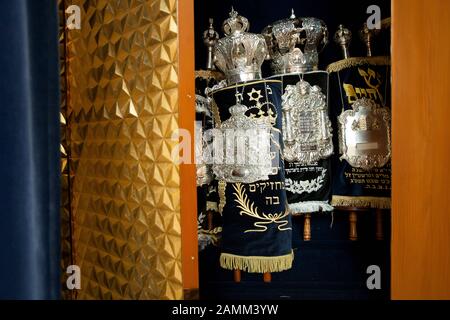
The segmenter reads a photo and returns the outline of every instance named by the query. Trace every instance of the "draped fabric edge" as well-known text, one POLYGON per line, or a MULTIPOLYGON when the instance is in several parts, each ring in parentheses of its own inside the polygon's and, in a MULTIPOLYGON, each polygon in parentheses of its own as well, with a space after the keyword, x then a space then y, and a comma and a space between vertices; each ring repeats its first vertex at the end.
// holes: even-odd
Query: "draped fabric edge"
POLYGON ((387 197, 379 197, 357 196, 345 196, 333 195, 332 198, 331 205, 335 207, 353 207, 362 208, 385 209, 391 209, 391 198, 387 197))
POLYGON ((240 270, 253 273, 279 272, 291 269, 294 258, 293 250, 289 254, 281 256, 243 256, 235 255, 227 253, 221 253, 220 260, 220 266, 225 269, 232 270, 240 270))
POLYGON ((364 65, 378 65, 383 66, 390 65, 391 61, 389 56, 378 56, 374 57, 354 57, 338 61, 331 64, 327 67, 327 72, 331 73, 334 72, 338 72, 345 69, 352 67, 356 67, 364 65))
POLYGON ((325 212, 332 212, 335 208, 331 205, 330 205, 328 201, 303 201, 305 202, 291 203, 289 205, 289 209, 292 215, 298 215, 306 213, 310 213, 322 211, 325 212))

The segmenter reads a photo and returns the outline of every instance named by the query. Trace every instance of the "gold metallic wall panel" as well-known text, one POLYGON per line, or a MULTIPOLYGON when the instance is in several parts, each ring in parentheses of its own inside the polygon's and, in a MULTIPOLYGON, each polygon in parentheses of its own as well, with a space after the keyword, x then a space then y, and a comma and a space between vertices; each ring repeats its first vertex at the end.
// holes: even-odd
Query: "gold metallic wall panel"
POLYGON ((68 116, 67 103, 66 68, 66 42, 65 27, 64 4, 64 0, 58 0, 59 26, 59 41, 60 63, 60 86, 61 90, 60 105, 60 125, 61 142, 60 146, 61 154, 61 206, 60 210, 61 232, 61 286, 62 290, 61 294, 63 299, 73 299, 73 291, 67 289, 66 282, 67 277, 66 270, 68 266, 73 264, 72 257, 72 245, 71 222, 70 189, 71 182, 69 174, 69 157, 70 147, 69 143, 67 122, 68 116))
POLYGON ((81 7, 81 30, 71 30, 67 32, 68 99, 70 139, 70 169, 73 176, 72 198, 74 257, 82 272, 82 288, 78 294, 80 299, 182 299, 180 204, 180 184, 179 167, 172 162, 171 155, 176 143, 170 139, 173 131, 178 128, 178 43, 177 0, 136 1, 131 0, 109 1, 78 0, 71 3, 81 7))

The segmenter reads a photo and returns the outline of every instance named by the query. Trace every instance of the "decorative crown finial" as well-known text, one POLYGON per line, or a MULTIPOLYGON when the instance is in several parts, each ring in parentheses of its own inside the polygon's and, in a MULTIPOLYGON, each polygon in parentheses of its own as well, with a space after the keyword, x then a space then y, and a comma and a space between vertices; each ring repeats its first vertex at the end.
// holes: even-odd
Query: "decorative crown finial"
POLYGON ((208 29, 204 31, 203 35, 203 39, 204 43, 207 48, 208 52, 206 68, 210 70, 214 69, 213 58, 213 49, 219 38, 219 34, 215 31, 213 24, 213 19, 209 17, 209 25, 208 29))
POLYGON ((328 40, 328 32, 327 27, 322 20, 315 18, 296 18, 293 8, 290 17, 273 23, 265 28, 262 32, 266 40, 270 53, 272 72, 274 74, 279 74, 305 72, 318 69, 319 52, 324 48, 328 40))
POLYGON ((341 47, 343 54, 344 59, 346 59, 350 57, 349 49, 350 43, 352 39, 352 32, 341 24, 340 24, 334 36, 334 41, 341 47))
POLYGON ((366 46, 367 52, 367 56, 370 57, 372 56, 372 50, 373 38, 377 36, 380 32, 380 29, 376 29, 374 28, 372 29, 368 27, 367 23, 364 23, 364 24, 360 31, 360 37, 366 46))
POLYGON ((296 17, 293 7, 291 10, 291 14, 290 19, 295 19, 296 17))
POLYGON ((268 51, 263 35, 248 33, 249 23, 245 17, 239 15, 232 6, 230 14, 230 17, 223 22, 223 30, 226 37, 219 39, 216 45, 214 53, 216 66, 226 75, 228 83, 231 84, 238 82, 254 80, 261 78, 261 66, 268 53, 268 51))
POLYGON ((230 13, 229 14, 229 18, 224 21, 222 27, 225 34, 225 35, 229 35, 233 33, 240 32, 244 32, 248 31, 249 27, 249 23, 247 18, 244 17, 239 15, 237 11, 236 12, 232 6, 230 13))

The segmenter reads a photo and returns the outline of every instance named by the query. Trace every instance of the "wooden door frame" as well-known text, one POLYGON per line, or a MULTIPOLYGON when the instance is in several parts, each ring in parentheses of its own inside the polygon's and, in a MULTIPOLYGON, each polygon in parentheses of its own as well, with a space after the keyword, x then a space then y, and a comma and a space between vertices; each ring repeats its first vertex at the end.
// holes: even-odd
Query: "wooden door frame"
MULTIPOLYGON (((450 44, 440 40, 450 38, 450 3, 446 0, 415 1, 407 0, 392 0, 392 172, 391 299, 450 299, 450 217, 441 202, 450 198, 446 181, 450 181, 450 171, 428 171, 421 160, 446 168, 450 159, 450 148, 445 147, 450 139, 450 135, 446 138, 443 121, 450 118, 450 96, 446 91, 450 87, 449 74, 441 74, 442 62, 448 67, 450 44), (430 188, 419 183, 421 179, 428 182, 430 188), (433 71, 437 72, 439 81, 433 77, 433 71), (419 39, 430 40, 426 44, 419 39)), ((195 92, 194 0, 178 0, 179 38, 179 125, 193 133, 195 117, 195 92)), ((184 288, 190 290, 198 288, 198 261, 197 216, 195 165, 182 164, 180 168, 181 184, 182 270, 184 288)))
MULTIPOLYGON (((196 297, 199 286, 198 253, 197 213, 196 166, 193 164, 180 164, 180 202, 182 253, 182 271, 183 287, 185 294, 185 298, 196 297)), ((195 63, 194 10, 194 0, 178 0, 179 51, 179 128, 185 129, 189 131, 192 138, 194 137, 195 115, 195 63)), ((191 155, 194 155, 194 144, 191 138, 191 155)))
POLYGON ((450 299, 450 211, 447 203, 450 199, 449 183, 450 179, 450 134, 448 130, 450 114, 450 43, 445 40, 450 38, 450 2, 446 0, 421 1, 417 0, 392 0, 392 175, 391 295, 391 299, 450 299))

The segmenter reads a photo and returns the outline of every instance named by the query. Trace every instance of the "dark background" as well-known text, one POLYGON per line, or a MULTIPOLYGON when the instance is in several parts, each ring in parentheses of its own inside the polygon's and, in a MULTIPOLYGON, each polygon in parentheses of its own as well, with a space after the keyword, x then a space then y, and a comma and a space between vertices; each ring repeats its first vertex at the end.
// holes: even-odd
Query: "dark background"
MULTIPOLYGON (((250 23, 250 33, 260 33, 264 27, 278 20, 290 17, 292 7, 297 17, 315 17, 324 20, 329 30, 329 42, 320 56, 320 69, 325 69, 327 65, 342 58, 341 50, 334 42, 333 37, 338 25, 342 24, 353 32, 353 38, 350 48, 350 56, 366 56, 365 46, 359 38, 359 31, 369 16, 366 12, 368 5, 378 5, 381 9, 382 19, 390 17, 390 0, 295 0, 260 0, 256 1, 246 0, 195 0, 195 34, 196 56, 196 69, 204 69, 206 64, 207 52, 202 39, 203 31, 208 28, 208 18, 214 18, 214 26, 220 37, 223 37, 222 22, 227 19, 232 6, 241 15, 247 18, 250 23)), ((374 43, 374 55, 389 55, 390 41, 389 32, 384 32, 374 43)), ((269 62, 265 62, 266 67, 269 62)))
MULTIPOLYGON (((349 227, 348 212, 336 211, 333 216, 329 214, 313 214, 311 220, 312 240, 308 242, 303 241, 303 217, 293 218, 293 247, 295 255, 293 267, 290 271, 272 274, 272 283, 263 283, 262 275, 243 273, 241 283, 233 283, 233 272, 220 268, 219 264, 220 248, 210 246, 200 253, 200 296, 205 299, 390 299, 390 215, 386 214, 384 218, 385 241, 375 241, 375 216, 373 211, 358 213, 358 241, 348 241, 349 227), (382 290, 368 290, 366 286, 367 275, 366 268, 373 264, 381 267, 382 290)), ((223 20, 227 18, 232 6, 250 21, 250 32, 259 33, 266 26, 275 21, 289 17, 293 7, 297 17, 316 17, 324 20, 328 27, 329 35, 329 43, 320 56, 320 69, 325 69, 327 65, 342 58, 341 49, 334 43, 333 36, 339 24, 343 24, 353 32, 353 39, 350 48, 350 56, 366 56, 366 51, 358 33, 368 16, 366 12, 367 7, 374 4, 380 6, 382 19, 390 17, 390 0, 296 0, 261 0, 257 1, 241 0, 195 0, 196 64, 196 69, 204 69, 206 62, 206 50, 202 38, 202 33, 208 26, 208 17, 214 18, 215 29, 223 36, 221 28, 223 20)), ((389 31, 384 31, 374 42, 373 55, 390 55, 390 40, 389 31)), ((269 63, 265 62, 263 69, 266 77, 269 63)))

